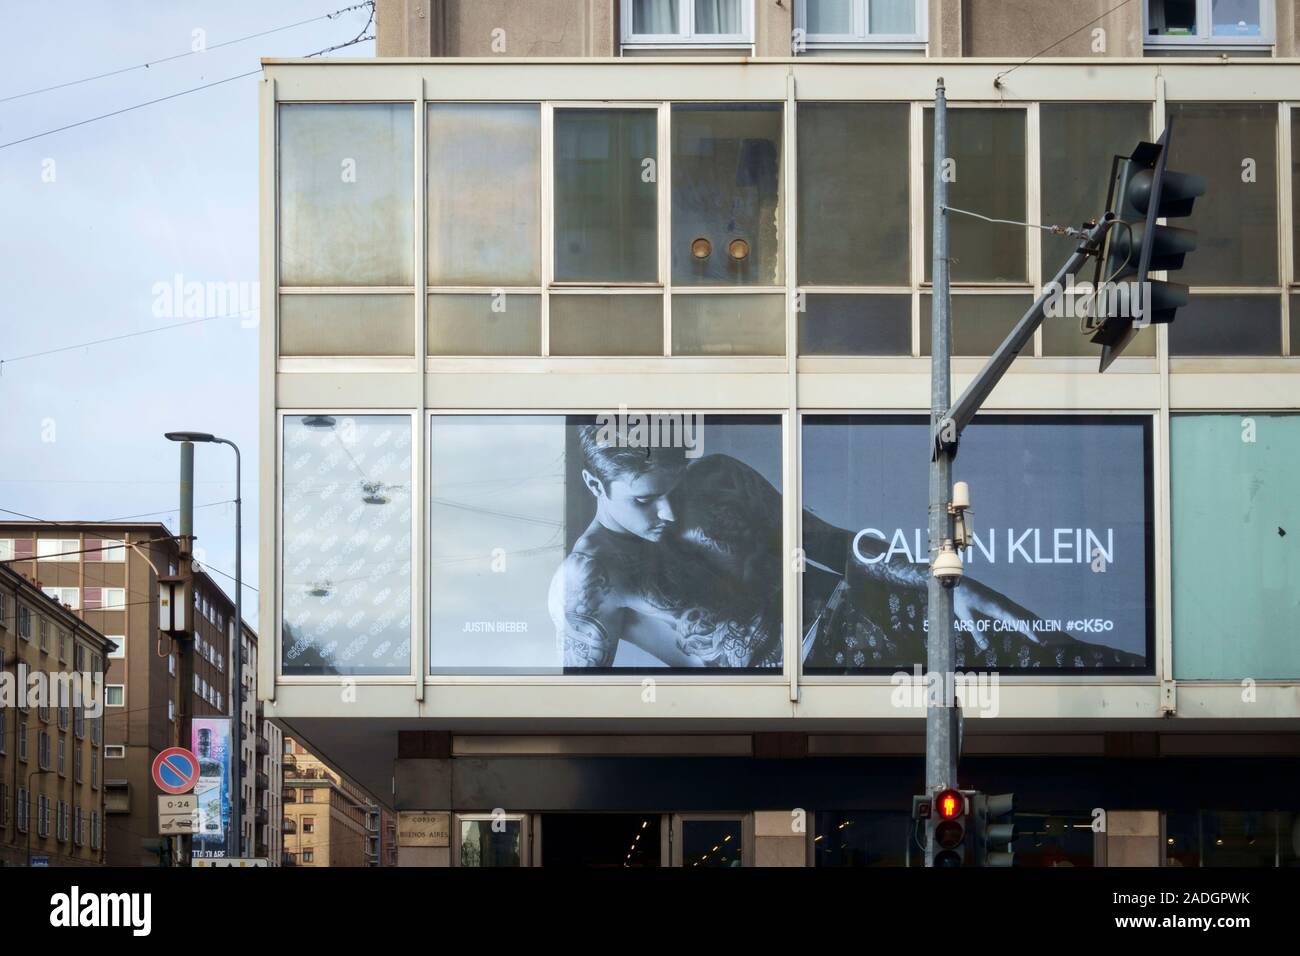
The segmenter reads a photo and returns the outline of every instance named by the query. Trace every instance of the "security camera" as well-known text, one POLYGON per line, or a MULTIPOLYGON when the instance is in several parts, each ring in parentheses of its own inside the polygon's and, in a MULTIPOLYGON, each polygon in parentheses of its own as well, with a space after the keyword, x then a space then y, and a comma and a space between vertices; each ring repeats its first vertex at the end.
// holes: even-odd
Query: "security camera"
POLYGON ((963 576, 963 563, 960 557, 954 549, 953 544, 950 540, 944 543, 932 564, 932 572, 944 588, 951 589, 957 586, 963 576))

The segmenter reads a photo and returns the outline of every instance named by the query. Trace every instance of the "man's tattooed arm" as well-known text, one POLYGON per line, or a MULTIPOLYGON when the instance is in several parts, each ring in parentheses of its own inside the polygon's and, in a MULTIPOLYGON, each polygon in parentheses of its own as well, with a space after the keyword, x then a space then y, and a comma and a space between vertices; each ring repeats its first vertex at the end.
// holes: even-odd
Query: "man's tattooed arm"
POLYGON ((569 555, 561 566, 552 585, 550 600, 550 612, 555 625, 559 655, 564 667, 583 668, 611 666, 619 643, 622 609, 614 606, 608 574, 597 561, 579 551, 569 555))

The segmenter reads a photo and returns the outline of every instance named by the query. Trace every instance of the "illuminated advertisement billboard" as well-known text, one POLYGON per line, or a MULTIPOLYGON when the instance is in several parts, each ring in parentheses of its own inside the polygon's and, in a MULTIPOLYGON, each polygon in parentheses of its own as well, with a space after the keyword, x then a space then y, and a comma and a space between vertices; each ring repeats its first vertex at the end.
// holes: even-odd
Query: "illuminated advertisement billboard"
POLYGON ((232 822, 231 785, 233 774, 232 722, 230 718, 194 717, 192 721, 192 750, 199 760, 199 776, 193 791, 197 805, 197 823, 193 834, 192 857, 196 859, 227 857, 227 834, 232 822))

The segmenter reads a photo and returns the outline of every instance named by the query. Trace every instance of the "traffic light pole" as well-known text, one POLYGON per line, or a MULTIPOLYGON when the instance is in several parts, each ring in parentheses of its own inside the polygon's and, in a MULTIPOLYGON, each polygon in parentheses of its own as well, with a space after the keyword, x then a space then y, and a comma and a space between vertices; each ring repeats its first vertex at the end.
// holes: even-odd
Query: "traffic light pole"
MULTIPOLYGON (((927 642, 927 670, 928 684, 926 730, 926 792, 929 796, 957 786, 957 710, 951 697, 955 683, 945 678, 954 670, 953 591, 932 574, 928 579, 927 642)), ((936 435, 950 403, 950 375, 951 327, 947 213, 947 174, 946 99, 943 78, 938 79, 934 114, 932 292, 931 338, 932 348, 931 432, 936 435)), ((953 519, 947 508, 951 487, 952 460, 956 450, 955 443, 947 449, 936 444, 931 457, 929 480, 929 547, 932 563, 944 541, 953 538, 953 519)), ((926 866, 933 866, 936 843, 933 832, 936 822, 932 814, 926 822, 926 866)))

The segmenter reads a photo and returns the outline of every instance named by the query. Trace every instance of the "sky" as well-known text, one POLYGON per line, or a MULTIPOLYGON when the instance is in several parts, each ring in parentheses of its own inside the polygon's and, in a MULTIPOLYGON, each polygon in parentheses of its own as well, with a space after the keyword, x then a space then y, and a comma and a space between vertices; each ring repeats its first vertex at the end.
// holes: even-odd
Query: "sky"
MULTIPOLYGON (((242 452, 244 617, 256 627, 258 543, 257 313, 219 318, 161 332, 166 326, 258 307, 257 74, 14 145, 17 140, 260 68, 260 57, 303 56, 352 39, 365 29, 369 11, 357 10, 215 49, 217 44, 317 17, 349 5, 354 0, 206 0, 75 0, 30 4, 0 0, 5 29, 0 37, 0 509, 49 520, 101 520, 140 515, 177 529, 179 446, 164 439, 166 430, 204 431, 232 440, 242 452), (240 292, 238 302, 205 301, 197 313, 167 299, 179 276, 182 283, 214 283, 240 292), (30 96, 31 91, 190 52, 196 44, 208 49, 162 63, 30 96), (24 356, 136 332, 149 333, 30 358, 24 356)), ((195 446, 195 535, 211 575, 233 597, 234 546, 234 454, 224 445, 195 446)), ((374 56, 374 42, 367 40, 329 56, 374 56)))

